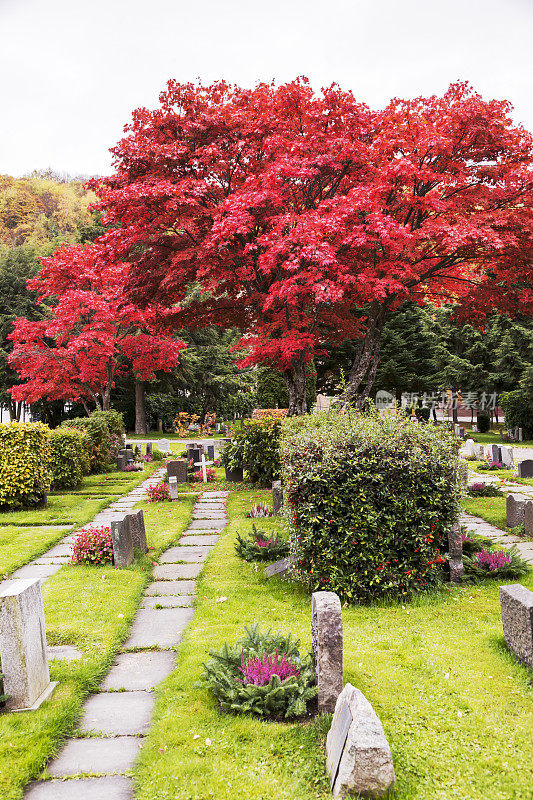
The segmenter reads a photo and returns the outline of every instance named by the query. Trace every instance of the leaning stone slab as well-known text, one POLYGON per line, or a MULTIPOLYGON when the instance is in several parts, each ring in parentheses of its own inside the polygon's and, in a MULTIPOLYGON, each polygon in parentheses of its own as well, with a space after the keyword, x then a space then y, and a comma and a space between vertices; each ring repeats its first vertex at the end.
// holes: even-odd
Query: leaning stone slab
POLYGON ((361 692, 350 684, 347 684, 338 698, 332 723, 326 742, 327 768, 334 797, 343 797, 350 794, 365 798, 378 798, 386 796, 394 784, 395 776, 391 752, 380 721, 371 705, 361 692))
POLYGON ((41 585, 38 579, 17 579, 0 584, 0 660, 3 676, 4 694, 8 695, 5 708, 10 711, 35 710, 51 695, 57 683, 50 683, 47 651, 43 601, 41 585))
POLYGON ((105 800, 134 800, 133 783, 131 779, 123 776, 106 776, 104 777, 83 779, 42 781, 32 783, 25 795, 25 800, 105 800))
POLYGON ((132 540, 133 548, 141 551, 142 553, 146 553, 148 549, 144 520, 143 509, 129 512, 124 516, 129 528, 132 540))
POLYGON ((84 706, 84 713, 80 725, 80 732, 102 734, 106 736, 136 736, 146 734, 150 726, 154 705, 154 698, 151 693, 143 691, 134 691, 130 692, 102 693, 91 696, 84 706))
POLYGON ((508 528, 513 528, 519 525, 524 521, 525 505, 525 500, 509 493, 506 498, 506 524, 508 528))
POLYGON ((318 712, 332 713, 343 685, 343 635, 341 603, 338 595, 332 592, 313 592, 312 597, 312 637, 318 688, 318 712))
POLYGON ((264 577, 269 578, 278 575, 284 574, 288 572, 290 568, 294 565, 295 561, 294 557, 288 556, 268 566, 264 570, 264 577))
POLYGON ((113 558, 115 567, 128 567, 133 561, 134 554, 133 551, 133 542, 130 527, 127 521, 124 518, 111 521, 111 530, 113 546, 113 558))
POLYGON ((533 592, 520 584, 504 585, 499 588, 502 619, 504 637, 507 645, 526 666, 533 667, 533 592))

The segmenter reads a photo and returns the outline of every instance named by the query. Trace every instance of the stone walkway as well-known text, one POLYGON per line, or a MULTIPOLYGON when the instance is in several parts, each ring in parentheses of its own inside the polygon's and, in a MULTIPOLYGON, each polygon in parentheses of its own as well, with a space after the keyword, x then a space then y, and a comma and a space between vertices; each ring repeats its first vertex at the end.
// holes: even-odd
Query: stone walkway
POLYGON ((32 783, 25 794, 26 800, 134 800, 133 781, 126 774, 133 766, 150 726, 155 702, 154 688, 174 670, 176 651, 184 629, 194 614, 195 581, 227 522, 226 511, 227 492, 205 491, 197 501, 190 526, 176 544, 163 553, 153 571, 153 580, 148 586, 129 635, 102 685, 101 690, 86 701, 77 734, 67 740, 59 755, 48 764, 49 779, 32 783), (82 777, 86 774, 99 777, 82 777))

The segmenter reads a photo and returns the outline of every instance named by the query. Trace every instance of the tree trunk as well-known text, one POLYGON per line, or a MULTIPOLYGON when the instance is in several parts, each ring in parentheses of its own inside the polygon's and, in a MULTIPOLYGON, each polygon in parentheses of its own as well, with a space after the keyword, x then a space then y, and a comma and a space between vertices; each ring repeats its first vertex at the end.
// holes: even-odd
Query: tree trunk
POLYGON ((306 363, 303 355, 295 362, 293 362, 292 368, 283 373, 287 388, 289 397, 289 404, 288 415, 291 416, 301 415, 307 412, 305 393, 306 363))
POLYGON ((147 434, 147 425, 145 399, 145 386, 144 381, 136 377, 135 380, 135 434, 147 434))
POLYGON ((368 398, 375 379, 378 365, 381 342, 381 335, 385 317, 383 308, 372 311, 369 315, 367 331, 361 342, 361 346, 350 371, 347 384, 340 398, 344 409, 349 405, 354 405, 357 409, 361 409, 368 398))

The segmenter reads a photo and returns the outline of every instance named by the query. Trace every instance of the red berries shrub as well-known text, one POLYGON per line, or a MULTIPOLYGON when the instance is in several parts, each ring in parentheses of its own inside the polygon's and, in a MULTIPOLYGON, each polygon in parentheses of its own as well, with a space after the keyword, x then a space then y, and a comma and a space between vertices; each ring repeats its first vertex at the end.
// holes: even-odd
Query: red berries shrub
POLYGON ((74 564, 88 564, 99 565, 113 562, 113 549, 111 531, 109 527, 91 527, 83 530, 79 533, 74 541, 73 548, 73 552, 71 562, 74 564))
POLYGON ((295 557, 300 573, 310 589, 335 591, 343 601, 367 603, 384 596, 401 598, 436 585, 443 578, 448 531, 458 518, 461 497, 465 482, 465 472, 458 455, 459 442, 445 427, 417 423, 397 413, 344 414, 329 412, 284 421, 281 452, 283 479, 288 501, 284 513, 290 532, 291 552, 295 557))
POLYGON ((148 498, 149 502, 155 502, 170 501, 170 488, 168 483, 162 481, 154 486, 148 486, 148 498))

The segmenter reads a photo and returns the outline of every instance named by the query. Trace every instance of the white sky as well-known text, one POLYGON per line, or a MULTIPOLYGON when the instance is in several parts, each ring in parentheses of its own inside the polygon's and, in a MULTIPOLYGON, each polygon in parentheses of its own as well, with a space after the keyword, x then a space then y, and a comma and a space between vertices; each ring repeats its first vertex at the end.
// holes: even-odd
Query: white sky
POLYGON ((74 174, 100 174, 110 172, 109 150, 120 137, 134 107, 154 107, 167 79, 210 81, 221 78, 250 87, 260 80, 286 81, 305 73, 317 89, 335 81, 375 108, 382 107, 391 97, 441 93, 456 79, 468 80, 483 96, 509 99, 515 106, 515 119, 533 132, 533 0, 269 0, 261 3, 247 0, 49 0, 0 0, 0 172, 16 175, 47 166, 74 174))

